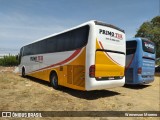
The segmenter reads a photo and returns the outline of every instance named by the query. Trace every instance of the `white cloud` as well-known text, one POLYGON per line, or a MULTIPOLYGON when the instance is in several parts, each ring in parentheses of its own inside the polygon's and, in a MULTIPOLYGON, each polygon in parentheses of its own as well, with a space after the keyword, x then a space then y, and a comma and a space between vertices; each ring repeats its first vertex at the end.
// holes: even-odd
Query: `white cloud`
POLYGON ((6 14, 0 13, 1 22, 0 23, 0 39, 1 45, 0 43, 0 48, 19 48, 25 44, 31 42, 49 35, 54 33, 59 32, 75 25, 75 22, 71 20, 58 20, 51 16, 44 16, 46 15, 40 16, 28 16, 23 14, 15 13, 11 13, 10 15, 6 14))

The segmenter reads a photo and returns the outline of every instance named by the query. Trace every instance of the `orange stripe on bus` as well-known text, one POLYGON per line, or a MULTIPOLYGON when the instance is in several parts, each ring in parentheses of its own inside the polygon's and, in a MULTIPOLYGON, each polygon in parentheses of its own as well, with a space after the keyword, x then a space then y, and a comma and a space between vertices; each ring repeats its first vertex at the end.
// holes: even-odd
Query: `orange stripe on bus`
POLYGON ((58 63, 54 64, 51 65, 37 70, 35 71, 31 71, 34 72, 46 69, 60 65, 64 64, 68 62, 74 58, 80 53, 81 49, 79 49, 75 51, 71 56, 64 60, 58 63))

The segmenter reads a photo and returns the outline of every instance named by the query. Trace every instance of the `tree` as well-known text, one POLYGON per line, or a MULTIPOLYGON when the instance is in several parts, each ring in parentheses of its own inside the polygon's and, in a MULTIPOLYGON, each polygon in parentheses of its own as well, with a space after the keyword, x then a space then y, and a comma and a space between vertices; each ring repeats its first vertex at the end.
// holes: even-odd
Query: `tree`
POLYGON ((137 37, 143 37, 147 38, 155 43, 156 47, 156 57, 160 57, 160 16, 158 16, 154 17, 151 21, 147 21, 142 24, 138 30, 136 35, 134 36, 137 37))
POLYGON ((5 56, 2 58, 0 58, 0 66, 17 66, 18 64, 18 59, 17 61, 16 56, 10 55, 9 56, 5 56))

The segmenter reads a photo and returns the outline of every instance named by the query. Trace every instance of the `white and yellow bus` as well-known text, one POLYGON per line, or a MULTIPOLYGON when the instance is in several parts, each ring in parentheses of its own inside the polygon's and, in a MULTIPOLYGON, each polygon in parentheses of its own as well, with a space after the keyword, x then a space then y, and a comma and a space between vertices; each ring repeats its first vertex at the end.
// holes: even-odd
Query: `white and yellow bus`
POLYGON ((79 90, 87 90, 87 91, 91 90, 111 88, 124 85, 125 81, 124 70, 125 72, 125 60, 126 48, 125 35, 124 30, 112 25, 96 21, 90 21, 80 25, 62 32, 54 34, 24 46, 20 49, 19 62, 20 62, 19 69, 23 77, 27 75, 33 77, 44 80, 50 82, 52 86, 56 89, 60 86, 63 86, 79 90))

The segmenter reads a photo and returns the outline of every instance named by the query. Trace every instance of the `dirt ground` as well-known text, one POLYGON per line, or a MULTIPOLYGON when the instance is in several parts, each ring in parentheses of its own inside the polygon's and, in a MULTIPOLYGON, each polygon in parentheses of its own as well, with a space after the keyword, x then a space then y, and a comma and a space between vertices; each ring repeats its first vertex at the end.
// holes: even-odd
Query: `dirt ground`
MULTIPOLYGON (((49 86, 49 83, 35 79, 31 78, 23 78, 16 73, 12 72, 15 68, 8 68, 0 67, 0 111, 160 111, 160 75, 155 75, 155 81, 149 85, 137 86, 126 86, 103 90, 88 91, 88 92, 74 90, 67 88, 61 88, 60 90, 56 90, 49 86)), ((155 119, 160 120, 159 118, 155 117, 140 117, 136 118, 130 117, 131 118, 123 117, 119 118, 113 117, 91 117, 93 118, 85 117, 81 118, 71 117, 73 118, 66 117, 65 120, 76 119, 74 120, 80 119, 87 120, 91 119, 96 120, 108 120, 112 119, 114 120, 118 119, 122 119, 129 120, 127 119, 136 120, 149 120, 155 119)), ((62 119, 60 116, 55 118, 40 118, 43 119, 62 119)))

